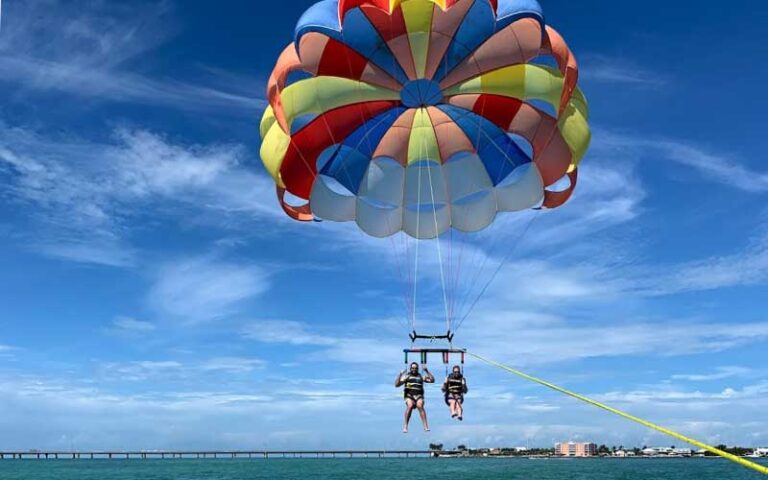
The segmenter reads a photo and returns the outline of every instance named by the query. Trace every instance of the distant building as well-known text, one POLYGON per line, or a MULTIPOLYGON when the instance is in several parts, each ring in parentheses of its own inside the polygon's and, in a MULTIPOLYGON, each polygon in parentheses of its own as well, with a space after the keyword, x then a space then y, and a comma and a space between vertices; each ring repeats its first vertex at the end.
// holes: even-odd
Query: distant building
POLYGON ((618 457, 624 458, 625 457, 635 457, 636 455, 634 451, 618 450, 613 453, 613 456, 618 457))
POLYGON ((757 448, 756 450, 755 448, 753 455, 759 457, 768 457, 768 448, 757 448))
POLYGON ((674 448, 669 454, 669 455, 678 456, 683 456, 688 457, 693 455, 693 453, 692 449, 688 448, 674 448))
POLYGON ((567 443, 557 443, 555 446, 555 453, 556 455, 572 457, 589 457, 597 455, 597 445, 593 443, 581 443, 569 442, 567 443))
POLYGON ((691 455, 692 451, 689 449, 675 449, 671 447, 655 447, 642 450, 642 454, 648 456, 659 456, 682 455, 691 455))

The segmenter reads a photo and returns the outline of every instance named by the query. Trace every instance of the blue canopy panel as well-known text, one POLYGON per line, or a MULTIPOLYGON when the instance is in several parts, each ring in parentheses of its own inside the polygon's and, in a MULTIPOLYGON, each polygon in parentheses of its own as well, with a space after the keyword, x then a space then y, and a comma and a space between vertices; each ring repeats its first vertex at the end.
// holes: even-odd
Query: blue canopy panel
POLYGON ((496 15, 490 2, 476 0, 465 16, 448 49, 440 64, 435 80, 440 81, 494 34, 518 20, 524 18, 534 18, 542 24, 542 32, 544 32, 544 23, 543 10, 536 0, 499 0, 496 15))
POLYGON ((356 130, 339 145, 329 160, 321 168, 320 173, 333 178, 341 184, 352 193, 357 195, 359 189, 375 151, 385 134, 406 109, 402 107, 395 107, 371 119, 356 130))
POLYGON ((495 32, 495 18, 493 8, 490 2, 486 0, 476 0, 467 12, 453 38, 449 47, 441 61, 435 79, 439 82, 495 32))
POLYGON ((338 17, 338 0, 324 0, 312 6, 306 11, 297 24, 295 32, 295 45, 299 45, 303 35, 312 32, 321 33, 340 42, 354 50, 361 55, 402 83, 408 82, 408 78, 391 51, 376 29, 360 8, 355 8, 346 13, 342 27, 339 26, 338 17))
POLYGON ((309 113, 296 117, 291 124, 291 137, 297 133, 313 121, 319 117, 319 113, 309 113))
POLYGON ((301 37, 307 33, 312 32, 316 32, 324 34, 332 38, 337 38, 339 34, 338 9, 338 0, 322 0, 308 8, 299 19, 295 28, 294 42, 297 47, 300 43, 301 37))
POLYGON ((542 25, 542 33, 544 30, 544 17, 543 10, 537 0, 498 0, 496 32, 501 30, 518 20, 524 18, 533 18, 539 21, 542 25))
POLYGON ((532 162, 531 158, 510 138, 506 132, 487 119, 468 110, 451 105, 441 105, 437 107, 449 116, 463 131, 473 144, 480 158, 483 163, 494 186, 498 185, 518 167, 532 162))

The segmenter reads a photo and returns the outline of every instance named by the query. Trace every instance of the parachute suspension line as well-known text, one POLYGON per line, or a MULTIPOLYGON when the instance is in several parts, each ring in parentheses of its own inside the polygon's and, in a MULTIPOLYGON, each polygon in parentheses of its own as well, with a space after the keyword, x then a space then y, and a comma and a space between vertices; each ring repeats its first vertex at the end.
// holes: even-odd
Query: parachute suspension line
MULTIPOLYGON (((459 257, 455 284, 457 292, 464 290, 459 296, 458 292, 454 301, 454 320, 459 317, 472 290, 474 285, 476 285, 485 266, 483 261, 481 267, 473 272, 471 268, 468 272, 469 274, 466 282, 462 282, 460 274, 464 263, 470 266, 478 264, 480 248, 472 248, 467 262, 462 261, 468 238, 466 235, 463 239, 459 257)), ((478 154, 477 147, 480 143, 483 133, 479 119, 470 116, 471 121, 476 125, 476 133, 473 145, 475 148, 475 154, 478 154)), ((485 104, 483 104, 478 115, 482 116, 484 114, 485 104)), ((455 327, 454 333, 459 328, 455 327)))
POLYGON ((437 248, 439 267, 440 271, 442 292, 446 319, 446 328, 449 335, 451 331, 451 319, 449 313, 443 262, 441 246, 437 218, 435 200, 433 183, 431 173, 431 168, 427 167, 428 172, 430 191, 436 237, 435 237, 437 248))
MULTIPOLYGON (((401 262, 405 266, 406 260, 400 260, 400 253, 396 247, 394 240, 390 238, 393 253, 395 257, 396 266, 392 268, 397 272, 403 284, 403 278, 401 262)), ((403 322, 406 328, 409 328, 408 320, 409 312, 409 301, 407 293, 404 296, 404 300, 406 313, 405 318, 401 318, 401 322, 403 322)), ((356 143, 354 148, 357 149, 361 146, 363 142, 367 142, 370 148, 371 144, 371 140, 369 134, 370 130, 356 143)), ((346 164, 342 161, 342 171, 351 184, 351 176, 346 164)), ((329 124, 324 117, 324 124, 329 135, 333 138, 332 131, 329 124)), ((356 229, 362 240, 365 240, 365 235, 360 229, 356 229)), ((383 119, 375 124, 374 128, 387 121, 383 119)), ((406 284, 403 288, 407 291, 408 286, 406 284)), ((361 121, 364 125, 365 120, 361 117, 361 121)), ((305 164, 307 164, 305 159, 305 164)))
MULTIPOLYGON (((420 242, 416 240, 414 263, 413 301, 412 328, 412 332, 416 333, 417 302, 418 269, 419 265, 419 250, 420 242)), ((422 173, 422 169, 419 167, 417 186, 416 225, 417 236, 420 231, 420 223, 421 213, 420 209, 421 205, 421 193, 422 173)))
POLYGON ((768 467, 760 465, 707 444, 646 420, 640 418, 585 396, 566 389, 508 366, 486 358, 471 352, 467 352, 468 355, 490 365, 506 371, 517 376, 578 400, 654 430, 707 451, 735 463, 768 476, 768 467))
MULTIPOLYGON (((408 320, 411 310, 410 285, 407 281, 404 271, 406 268, 408 271, 408 277, 410 277, 410 271, 407 266, 407 254, 405 250, 401 251, 393 235, 389 237, 392 250, 396 257, 396 268, 403 290, 403 302, 405 310, 405 314, 401 321, 404 321, 406 328, 409 328, 409 324, 408 320)), ((386 218, 388 231, 391 231, 391 224, 389 218, 386 218)))
POLYGON ((454 228, 451 227, 448 233, 449 237, 448 270, 448 286, 447 286, 449 293, 449 318, 453 321, 455 312, 454 309, 455 305, 456 291, 455 281, 456 267, 454 264, 454 228))
POLYGON ((537 218, 539 218, 539 210, 537 210, 531 217, 524 230, 499 264, 480 292, 471 304, 468 310, 461 318, 455 330, 457 331, 471 314, 478 303, 485 294, 488 289, 502 269, 508 262, 511 259, 517 248, 537 218))
MULTIPOLYGON (((458 258, 456 264, 456 268, 455 277, 453 281, 453 293, 451 309, 451 315, 452 319, 455 319, 455 315, 460 311, 456 309, 458 301, 460 282, 462 266, 462 260, 465 248, 466 242, 459 240, 459 253, 458 258)), ((452 232, 453 235, 453 229, 452 232)))
MULTIPOLYGON (((403 242, 405 254, 403 262, 404 268, 407 272, 407 277, 408 283, 405 288, 406 294, 409 298, 409 310, 407 313, 407 317, 411 317, 411 311, 415 311, 415 278, 410 264, 410 260, 412 257, 412 244, 409 235, 403 231, 399 233, 403 242)), ((411 325, 409 330, 412 332, 415 326, 411 325)))
MULTIPOLYGON (((489 260, 497 251, 497 247, 503 243, 504 238, 500 236, 495 236, 487 249, 479 248, 472 248, 471 259, 467 264, 477 266, 479 261, 479 268, 473 268, 464 287, 464 292, 461 296, 461 300, 458 302, 459 306, 456 310, 456 319, 461 318, 462 313, 467 303, 473 296, 474 286, 480 284, 480 281, 486 273, 486 266, 489 260)), ((481 123, 481 118, 485 117, 485 108, 486 104, 481 104, 481 111, 475 115, 470 117, 477 128, 474 145, 479 145, 481 137, 488 138, 488 134, 484 132, 481 123)), ((504 158, 506 162, 514 166, 514 162, 506 152, 500 148, 496 142, 490 142, 496 149, 500 156, 504 158)), ((501 169, 496 175, 495 184, 500 181, 501 169)), ((463 320, 459 320, 459 325, 462 321, 463 320)), ((458 267, 461 268, 461 262, 458 267)))
MULTIPOLYGON (((407 266, 407 257, 401 261, 401 256, 393 239, 390 238, 395 258, 396 265, 395 269, 402 282, 404 277, 402 272, 403 267, 407 266)), ((370 128, 355 145, 356 150, 361 146, 363 142, 366 142, 372 151, 373 147, 369 133, 371 132, 370 128)), ((408 321, 409 311, 409 299, 407 293, 404 296, 404 300, 406 315, 402 321, 407 328, 409 327, 408 321)), ((324 125, 330 137, 335 141, 330 125, 325 117, 321 114, 324 125)), ((346 163, 342 163, 342 170, 348 181, 352 184, 351 176, 347 167, 346 163)), ((349 51, 345 51, 344 57, 351 72, 353 69, 352 61, 349 55, 349 51)), ((366 120, 361 111, 358 111, 361 126, 366 125, 366 120)), ((358 81, 354 86, 357 91, 361 91, 361 85, 358 81)), ((381 119, 374 127, 374 128, 384 123, 387 119, 381 119)), ((357 230, 363 240, 365 236, 361 230, 357 230)), ((322 111, 318 98, 317 103, 318 110, 322 111)), ((407 291, 408 287, 406 284, 403 288, 407 291)), ((338 152, 341 147, 337 147, 338 152)), ((303 163, 307 164, 306 159, 303 163)))

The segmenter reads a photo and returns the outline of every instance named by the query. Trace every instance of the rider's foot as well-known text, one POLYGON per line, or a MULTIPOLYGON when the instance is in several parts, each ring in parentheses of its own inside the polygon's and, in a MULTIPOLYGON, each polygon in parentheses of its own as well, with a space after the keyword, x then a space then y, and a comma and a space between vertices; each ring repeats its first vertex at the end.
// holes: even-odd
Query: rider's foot
POLYGON ((408 428, 406 427, 404 427, 402 432, 404 433, 408 433, 408 428))

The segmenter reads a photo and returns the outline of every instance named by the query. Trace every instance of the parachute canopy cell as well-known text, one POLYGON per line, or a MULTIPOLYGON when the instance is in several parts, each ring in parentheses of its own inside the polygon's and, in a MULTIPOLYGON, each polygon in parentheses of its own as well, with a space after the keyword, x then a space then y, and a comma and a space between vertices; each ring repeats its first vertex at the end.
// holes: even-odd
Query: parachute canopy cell
POLYGON ((466 232, 480 231, 491 224, 499 213, 560 206, 569 200, 576 186, 578 166, 590 143, 587 101, 577 86, 578 69, 576 59, 560 35, 545 23, 541 7, 535 0, 324 0, 311 7, 298 22, 294 39, 279 58, 268 83, 268 106, 261 123, 261 158, 276 185, 279 202, 288 215, 301 222, 315 219, 356 222, 369 236, 386 237, 402 231, 418 239, 435 238, 451 228, 466 232), (287 204, 286 193, 303 200, 302 206, 287 204))

